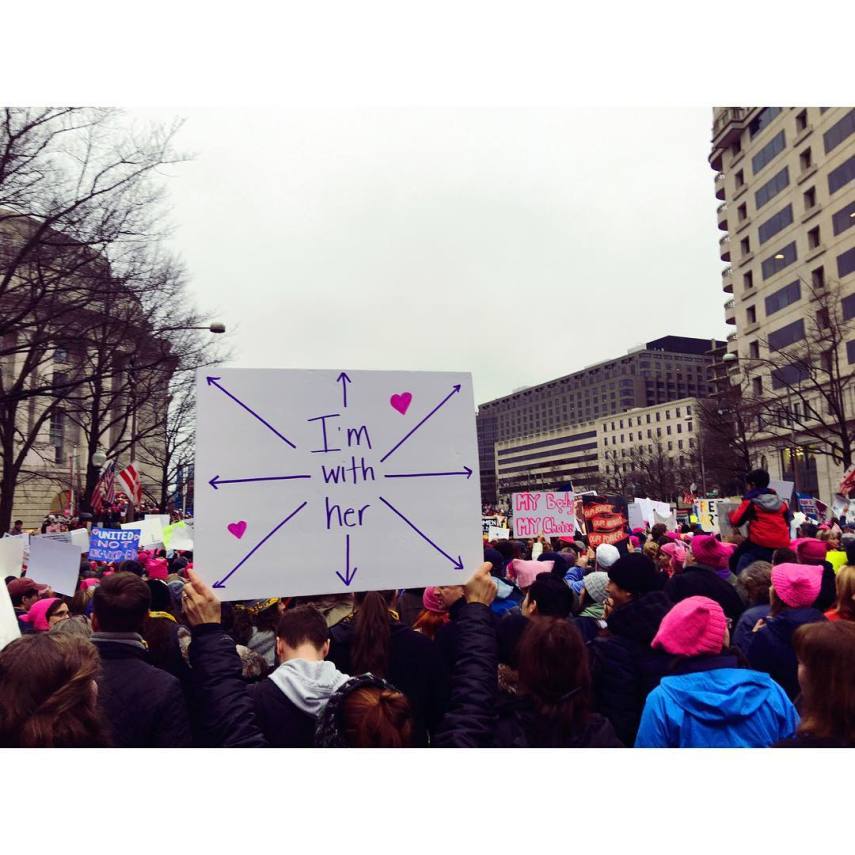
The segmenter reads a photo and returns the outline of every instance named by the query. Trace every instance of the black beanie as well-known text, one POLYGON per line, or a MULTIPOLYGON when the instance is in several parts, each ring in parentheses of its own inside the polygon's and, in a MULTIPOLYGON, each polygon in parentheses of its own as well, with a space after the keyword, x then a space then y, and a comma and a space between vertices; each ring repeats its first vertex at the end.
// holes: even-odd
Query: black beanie
POLYGON ((634 594, 643 594, 660 588, 659 574, 652 560, 640 553, 634 552, 621 557, 607 570, 609 579, 624 590, 634 594))

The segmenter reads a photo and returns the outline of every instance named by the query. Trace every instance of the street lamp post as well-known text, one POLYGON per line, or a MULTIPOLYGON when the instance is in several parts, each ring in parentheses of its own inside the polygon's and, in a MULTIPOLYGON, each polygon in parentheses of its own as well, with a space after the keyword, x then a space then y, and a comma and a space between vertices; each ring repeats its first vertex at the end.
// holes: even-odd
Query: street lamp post
MULTIPOLYGON (((704 457, 703 434, 702 424, 699 413, 697 422, 698 426, 698 447, 700 459, 701 480, 702 484, 701 485, 704 498, 706 498, 707 494, 704 457)), ((693 420, 693 416, 689 416, 684 419, 687 423, 691 424, 693 420)))

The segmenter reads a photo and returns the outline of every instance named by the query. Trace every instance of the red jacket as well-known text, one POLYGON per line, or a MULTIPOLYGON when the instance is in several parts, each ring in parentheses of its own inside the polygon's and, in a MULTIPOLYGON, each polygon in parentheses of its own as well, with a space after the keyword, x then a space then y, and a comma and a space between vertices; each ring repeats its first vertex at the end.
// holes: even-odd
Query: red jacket
POLYGON ((751 491, 747 494, 738 508, 729 515, 730 524, 738 527, 748 523, 748 538, 753 544, 773 549, 790 546, 789 508, 787 504, 771 489, 751 491))

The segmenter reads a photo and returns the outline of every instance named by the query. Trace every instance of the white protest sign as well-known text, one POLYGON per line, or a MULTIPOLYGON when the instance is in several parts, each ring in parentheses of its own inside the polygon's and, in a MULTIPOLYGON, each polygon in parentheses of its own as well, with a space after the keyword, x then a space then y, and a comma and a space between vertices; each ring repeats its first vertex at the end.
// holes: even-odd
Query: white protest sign
POLYGON ((197 375, 194 556, 197 569, 223 600, 461 584, 484 559, 479 528, 481 503, 471 375, 462 373, 220 369, 197 375))
POLYGON ((187 551, 192 551, 194 548, 194 531, 192 523, 185 522, 183 523, 177 523, 175 528, 173 528, 169 548, 174 550, 187 551))
POLYGON ((11 599, 6 586, 2 585, 0 588, 0 651, 12 641, 20 637, 20 631, 17 619, 11 599))
POLYGON ((43 537, 32 537, 30 545, 30 554, 27 577, 41 584, 49 585, 56 593, 73 596, 76 590, 80 567, 81 549, 74 544, 43 537))
POLYGON ((164 528, 170 524, 170 514, 146 514, 144 517, 146 520, 151 519, 157 520, 162 528, 164 528))
POLYGON ((562 536, 573 536, 577 528, 574 493, 569 491, 553 492, 549 490, 539 492, 512 493, 513 529, 515 537, 562 536))
POLYGON ((722 499, 717 501, 717 508, 716 517, 720 533, 723 537, 727 537, 743 533, 742 530, 735 527, 730 523, 729 515, 739 507, 740 502, 731 500, 722 499))
POLYGON ((25 543, 24 539, 15 536, 0 539, 0 573, 4 578, 10 575, 19 577, 22 571, 25 543))
POLYGON ((79 546, 82 552, 88 552, 89 546, 89 540, 90 536, 89 531, 85 528, 78 528, 80 529, 75 529, 70 532, 71 542, 77 546, 79 546))
POLYGON ((791 499, 794 487, 794 482, 779 480, 770 480, 769 484, 769 488, 775 491, 782 500, 789 503, 791 499))
POLYGON ((58 542, 71 543, 72 541, 72 537, 70 532, 55 532, 45 531, 47 532, 37 535, 33 535, 34 539, 39 538, 48 540, 53 540, 58 542))
POLYGON ((632 503, 628 504, 628 521, 631 529, 640 528, 644 528, 646 524, 642 506, 638 504, 638 500, 634 500, 632 503))
POLYGON ((660 524, 665 525, 667 531, 676 531, 677 525, 676 514, 671 513, 665 514, 659 513, 661 512, 654 507, 654 516, 655 524, 660 524))
POLYGON ((490 526, 488 532, 488 540, 509 539, 510 531, 507 527, 494 526, 490 526))
POLYGON ((635 503, 640 507, 644 521, 651 527, 655 524, 653 502, 647 498, 642 498, 640 499, 635 499, 635 503))
POLYGON ((161 544, 163 536, 162 528, 159 519, 155 518, 147 518, 127 523, 122 523, 120 527, 125 530, 138 530, 140 533, 140 538, 139 547, 143 549, 153 546, 161 544))

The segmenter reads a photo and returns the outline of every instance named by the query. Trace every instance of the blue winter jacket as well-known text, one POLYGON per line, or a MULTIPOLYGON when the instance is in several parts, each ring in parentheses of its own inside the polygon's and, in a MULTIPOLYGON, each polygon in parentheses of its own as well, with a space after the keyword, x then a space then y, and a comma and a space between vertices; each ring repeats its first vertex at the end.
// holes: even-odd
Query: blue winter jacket
POLYGON ((663 678, 647 698, 635 743, 635 747, 767 747, 794 734, 799 721, 799 716, 783 689, 767 674, 736 667, 735 656, 697 658, 686 663, 687 667, 706 669, 663 678))

